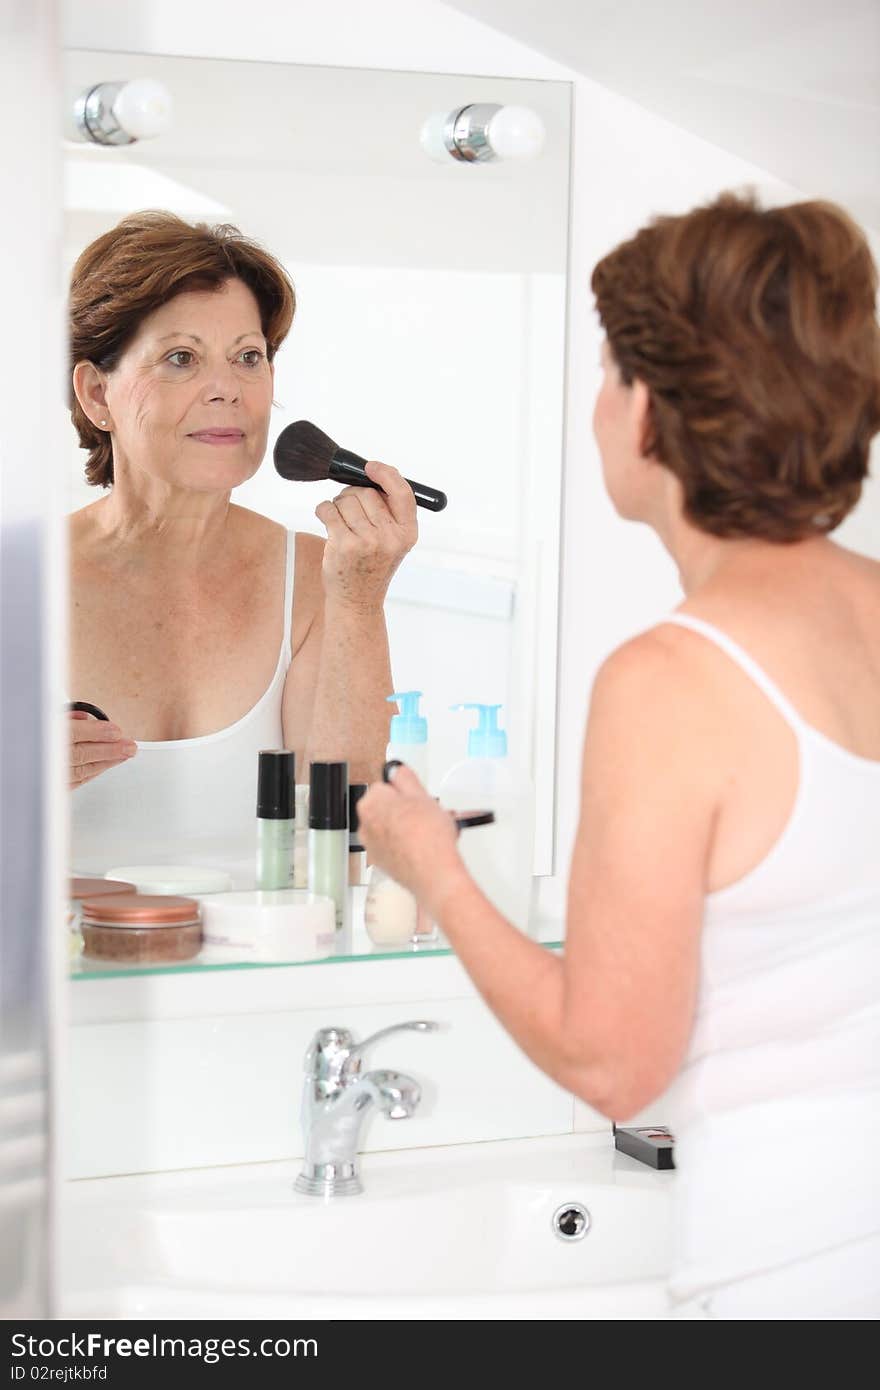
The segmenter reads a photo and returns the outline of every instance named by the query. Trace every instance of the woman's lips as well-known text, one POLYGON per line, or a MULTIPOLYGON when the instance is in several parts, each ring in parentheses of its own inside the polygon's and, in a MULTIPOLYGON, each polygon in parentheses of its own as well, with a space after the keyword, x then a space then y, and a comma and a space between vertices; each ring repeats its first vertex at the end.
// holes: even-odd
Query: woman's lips
POLYGON ((218 445, 239 443, 244 437, 243 431, 235 429, 209 429, 191 433, 189 437, 204 443, 218 445))

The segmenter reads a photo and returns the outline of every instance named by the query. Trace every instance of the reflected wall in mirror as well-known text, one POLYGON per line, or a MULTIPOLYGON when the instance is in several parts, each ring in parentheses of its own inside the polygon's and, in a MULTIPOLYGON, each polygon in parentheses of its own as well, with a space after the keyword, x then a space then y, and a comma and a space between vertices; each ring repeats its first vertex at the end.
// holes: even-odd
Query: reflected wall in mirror
MULTIPOLYGON (((232 224, 278 260, 295 287, 296 313, 269 371, 265 307, 237 278, 220 294, 198 287, 156 309, 148 282, 149 253, 121 268, 110 255, 105 298, 143 295, 152 312, 136 321, 119 357, 103 359, 87 313, 80 357, 98 366, 78 377, 80 409, 111 438, 120 476, 106 489, 85 481, 86 454, 71 432, 71 700, 99 705, 138 749, 72 791, 72 870, 101 875, 119 866, 165 863, 225 867, 238 890, 254 886, 257 748, 296 747, 300 783, 309 757, 349 757, 354 781, 377 775, 385 745, 390 691, 420 690, 429 728, 428 786, 466 754, 468 716, 449 707, 469 700, 501 705, 513 757, 531 772, 535 786, 535 873, 552 872, 556 653, 571 89, 564 83, 72 51, 65 58, 65 108, 104 81, 153 80, 170 92, 174 112, 154 137, 119 146, 65 140, 65 269, 129 214, 160 208, 192 223, 232 224), (272 466, 273 445, 286 425, 311 419, 341 445, 448 494, 444 511, 417 510, 418 535, 399 535, 388 547, 395 569, 384 600, 391 666, 383 665, 384 626, 373 602, 383 575, 369 575, 362 594, 335 586, 318 542, 340 483, 286 481, 272 466), (527 108, 545 133, 538 155, 470 162, 445 156, 438 117, 474 103, 527 108), (244 458, 215 440, 181 455, 180 438, 238 426, 250 409, 244 458), (241 355, 226 350, 242 329, 241 355)), ((360 487, 340 511, 385 527, 394 495, 376 513, 360 487)), ((83 711, 82 742, 113 743, 83 711)), ((91 305, 102 266, 92 266, 91 305)))

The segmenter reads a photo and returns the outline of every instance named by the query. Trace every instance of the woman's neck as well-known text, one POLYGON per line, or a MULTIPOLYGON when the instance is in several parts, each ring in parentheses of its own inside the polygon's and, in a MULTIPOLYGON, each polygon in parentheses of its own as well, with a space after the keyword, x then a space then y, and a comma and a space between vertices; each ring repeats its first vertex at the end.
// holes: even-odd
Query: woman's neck
POLYGON ((781 564, 794 568, 811 563, 816 548, 833 549, 835 544, 823 535, 792 543, 775 542, 753 537, 719 538, 699 529, 686 519, 683 513, 681 487, 670 473, 673 486, 666 487, 661 506, 650 522, 676 565, 685 598, 691 598, 722 580, 778 576, 781 564))
POLYGON ((174 554, 178 557, 202 558, 226 540, 230 509, 230 493, 211 493, 177 488, 151 478, 139 479, 136 483, 123 472, 118 476, 109 493, 96 507, 94 518, 105 542, 129 544, 135 542, 156 552, 174 554))

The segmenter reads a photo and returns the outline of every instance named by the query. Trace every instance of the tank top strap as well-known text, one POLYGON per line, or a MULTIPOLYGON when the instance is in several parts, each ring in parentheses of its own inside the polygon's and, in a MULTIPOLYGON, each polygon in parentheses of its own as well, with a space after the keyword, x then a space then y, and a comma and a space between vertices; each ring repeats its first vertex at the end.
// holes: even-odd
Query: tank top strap
POLYGON ((795 708, 774 682, 751 656, 730 637, 712 624, 702 619, 690 615, 674 613, 662 620, 664 624, 669 623, 684 627, 702 635, 719 647, 743 670, 762 691, 782 716, 797 733, 803 733, 807 726, 795 708))
POLYGON ((294 588, 295 556, 296 534, 294 530, 287 530, 284 607, 284 631, 283 648, 288 665, 291 658, 293 592, 294 588))

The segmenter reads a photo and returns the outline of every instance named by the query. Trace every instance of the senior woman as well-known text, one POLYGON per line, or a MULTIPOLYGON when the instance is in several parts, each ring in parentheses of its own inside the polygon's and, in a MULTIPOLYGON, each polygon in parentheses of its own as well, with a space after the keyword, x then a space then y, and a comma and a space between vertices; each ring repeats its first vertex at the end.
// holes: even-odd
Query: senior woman
POLYGON ((232 490, 256 474, 265 454, 273 395, 274 360, 294 318, 294 289, 280 263, 232 227, 193 226, 166 212, 132 214, 85 249, 73 269, 70 294, 71 414, 87 457, 86 477, 103 495, 71 517, 70 698, 95 704, 111 716, 109 725, 81 714, 70 717, 73 863, 78 871, 100 871, 122 862, 245 862, 253 845, 258 750, 285 747, 295 750, 298 782, 307 781, 310 761, 348 759, 352 781, 377 776, 388 735, 391 678, 383 602, 392 573, 418 536, 413 492, 394 468, 373 462, 366 471, 382 490, 351 487, 315 508, 328 539, 296 533, 231 501, 232 490))
POLYGON ((564 957, 558 959, 519 933, 496 913, 462 866, 452 823, 404 766, 360 802, 361 833, 371 858, 417 893, 447 935, 486 1001, 526 1053, 551 1076, 611 1119, 623 1122, 660 1097, 676 1138, 676 1248, 670 1288, 673 1318, 877 1318, 880 1304, 880 564, 827 538, 859 498, 871 437, 880 427, 880 347, 875 313, 876 271, 859 230, 832 204, 804 203, 762 212, 752 200, 727 196, 686 216, 659 218, 597 264, 592 283, 607 341, 594 423, 607 489, 620 515, 651 525, 677 565, 685 598, 672 616, 620 646, 600 668, 592 692, 583 753, 581 813, 571 867, 564 957))

